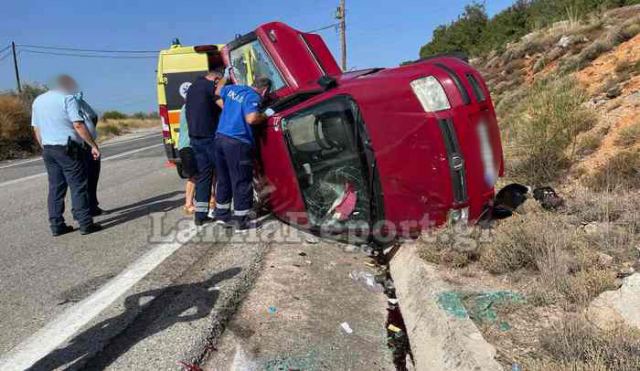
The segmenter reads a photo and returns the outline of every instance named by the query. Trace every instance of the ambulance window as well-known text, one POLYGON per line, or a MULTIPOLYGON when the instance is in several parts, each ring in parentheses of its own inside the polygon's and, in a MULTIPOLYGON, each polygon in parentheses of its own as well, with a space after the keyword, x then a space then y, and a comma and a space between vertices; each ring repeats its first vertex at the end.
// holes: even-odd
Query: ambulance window
POLYGON ((370 203, 369 184, 365 162, 360 150, 361 144, 358 132, 360 123, 355 122, 350 100, 344 97, 337 97, 285 120, 284 126, 302 194, 312 226, 340 230, 350 227, 349 222, 368 223, 370 215, 369 207, 370 203))
POLYGON ((278 90, 286 85, 275 65, 258 40, 254 40, 231 51, 230 54, 231 64, 234 69, 234 75, 238 84, 251 85, 257 77, 267 77, 271 80, 273 91, 278 90))

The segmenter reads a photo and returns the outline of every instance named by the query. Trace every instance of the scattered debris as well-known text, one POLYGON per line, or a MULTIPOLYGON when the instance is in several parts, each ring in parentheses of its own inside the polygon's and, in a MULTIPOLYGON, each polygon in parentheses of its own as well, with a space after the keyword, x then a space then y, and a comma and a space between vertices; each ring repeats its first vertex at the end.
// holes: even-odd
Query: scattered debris
POLYGON ((274 306, 269 306, 268 309, 269 314, 275 314, 277 312, 277 308, 274 306))
POLYGON ((407 370, 407 355, 409 355, 411 360, 413 361, 408 335, 405 323, 398 305, 398 301, 395 295, 395 289, 394 289, 388 299, 389 304, 387 308, 388 315, 387 320, 387 345, 392 352, 393 362, 397 371, 403 371, 407 370))
POLYGON ((501 189, 496 195, 494 199, 494 205, 492 211, 492 219, 504 219, 512 216, 514 211, 526 201, 531 190, 530 187, 515 183, 512 183, 501 189))
POLYGON ((384 288, 381 284, 376 281, 376 276, 371 273, 363 271, 352 271, 349 276, 350 276, 352 280, 361 284, 369 290, 373 292, 383 292, 384 288))
POLYGON ((341 328, 348 334, 352 334, 353 332, 352 328, 350 326, 347 322, 344 322, 340 324, 341 328))
POLYGON ((308 255, 304 252, 299 252, 298 255, 303 257, 308 255))
POLYGON ((565 202, 556 192, 553 188, 546 186, 544 187, 540 187, 533 190, 533 196, 540 204, 545 210, 556 210, 564 206, 565 202))
POLYGON ((509 291, 496 291, 476 293, 463 293, 455 291, 447 291, 438 295, 438 303, 442 309, 451 315, 458 318, 472 318, 475 322, 493 324, 497 322, 500 330, 507 331, 512 327, 507 323, 499 320, 497 312, 495 310, 497 305, 509 303, 519 303, 524 302, 524 298, 521 294, 509 291))
POLYGON ((316 244, 320 242, 320 239, 318 237, 310 235, 309 235, 305 238, 305 242, 309 244, 316 244))
POLYGON ((403 330, 399 329, 401 328, 394 326, 396 325, 391 324, 390 325, 389 324, 387 328, 390 332, 391 331, 395 333, 397 333, 403 330))

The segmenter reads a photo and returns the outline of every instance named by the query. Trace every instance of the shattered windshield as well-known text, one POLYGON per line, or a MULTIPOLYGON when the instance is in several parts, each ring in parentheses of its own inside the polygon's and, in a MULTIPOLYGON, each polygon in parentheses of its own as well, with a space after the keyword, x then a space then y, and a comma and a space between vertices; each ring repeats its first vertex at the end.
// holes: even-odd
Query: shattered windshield
POLYGON ((275 65, 258 40, 255 40, 251 42, 235 49, 230 52, 231 65, 234 70, 234 75, 238 84, 251 85, 257 77, 268 77, 272 83, 272 90, 278 90, 286 85, 275 65))

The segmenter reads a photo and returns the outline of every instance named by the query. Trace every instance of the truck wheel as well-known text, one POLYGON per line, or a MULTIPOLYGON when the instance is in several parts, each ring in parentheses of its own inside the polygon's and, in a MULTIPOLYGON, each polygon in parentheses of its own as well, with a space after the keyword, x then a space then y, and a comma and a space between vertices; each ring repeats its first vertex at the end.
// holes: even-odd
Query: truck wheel
POLYGON ((186 177, 183 173, 183 169, 182 164, 178 163, 177 165, 176 163, 176 169, 178 174, 181 179, 186 179, 189 177, 186 177))

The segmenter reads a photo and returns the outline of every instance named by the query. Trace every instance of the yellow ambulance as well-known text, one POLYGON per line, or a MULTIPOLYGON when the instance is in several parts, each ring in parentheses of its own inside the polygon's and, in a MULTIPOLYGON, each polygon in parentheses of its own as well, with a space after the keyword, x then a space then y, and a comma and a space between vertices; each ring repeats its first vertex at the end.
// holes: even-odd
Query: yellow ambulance
POLYGON ((223 45, 182 46, 179 41, 175 40, 169 49, 160 50, 157 71, 157 90, 159 109, 162 125, 163 143, 168 160, 176 165, 179 175, 183 177, 178 151, 179 125, 181 109, 185 102, 186 93, 192 82, 197 78, 205 74, 209 70, 223 66, 221 52, 223 45))

